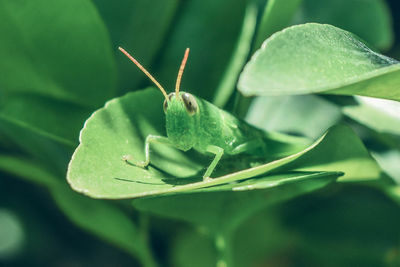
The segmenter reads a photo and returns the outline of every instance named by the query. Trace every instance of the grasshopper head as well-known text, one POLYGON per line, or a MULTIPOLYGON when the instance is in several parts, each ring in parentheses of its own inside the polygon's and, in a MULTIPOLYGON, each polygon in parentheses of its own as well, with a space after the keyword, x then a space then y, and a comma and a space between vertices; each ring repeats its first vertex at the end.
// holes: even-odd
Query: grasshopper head
POLYGON ((188 93, 184 92, 180 92, 178 98, 175 93, 170 93, 168 96, 168 100, 164 100, 164 111, 166 115, 166 128, 168 137, 176 147, 180 149, 185 151, 193 147, 195 143, 196 137, 196 130, 198 122, 199 115, 197 102, 195 97, 188 93))
POLYGON ((167 94, 165 90, 151 74, 134 58, 127 52, 123 48, 119 47, 119 50, 125 54, 130 60, 136 64, 138 68, 142 70, 145 75, 157 86, 165 97, 164 106, 164 111, 166 115, 166 128, 168 137, 176 147, 184 151, 188 150, 194 146, 196 138, 196 128, 198 124, 199 116, 197 101, 195 97, 188 93, 183 92, 179 92, 182 75, 189 53, 189 48, 186 49, 178 74, 174 93, 167 94))

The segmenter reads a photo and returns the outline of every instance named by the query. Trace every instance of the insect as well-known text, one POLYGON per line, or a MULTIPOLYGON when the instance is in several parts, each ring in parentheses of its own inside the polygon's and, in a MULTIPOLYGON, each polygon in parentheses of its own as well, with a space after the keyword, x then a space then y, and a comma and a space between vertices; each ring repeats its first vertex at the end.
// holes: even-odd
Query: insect
POLYGON ((180 85, 183 72, 185 67, 189 52, 189 48, 186 49, 182 62, 179 69, 176 82, 175 91, 167 94, 165 90, 151 74, 136 60, 127 52, 119 46, 119 50, 127 56, 160 90, 165 98, 163 105, 164 112, 166 117, 166 127, 167 137, 152 135, 148 135, 145 141, 145 161, 139 161, 128 155, 123 156, 123 160, 129 163, 144 168, 150 163, 150 144, 154 143, 158 143, 172 146, 183 151, 186 151, 193 148, 201 153, 214 155, 214 158, 206 170, 203 176, 203 182, 212 179, 210 177, 218 163, 223 156, 231 156, 245 153, 250 155, 259 156, 266 155, 268 147, 268 139, 271 144, 271 136, 266 132, 253 126, 223 110, 205 100, 186 92, 180 91, 180 85))

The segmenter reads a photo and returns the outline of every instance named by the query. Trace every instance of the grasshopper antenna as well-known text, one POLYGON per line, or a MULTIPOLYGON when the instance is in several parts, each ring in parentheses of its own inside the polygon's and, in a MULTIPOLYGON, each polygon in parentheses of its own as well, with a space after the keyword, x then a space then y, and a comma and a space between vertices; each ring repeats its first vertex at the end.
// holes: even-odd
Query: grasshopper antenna
POLYGON ((176 97, 179 97, 179 92, 181 80, 186 63, 188 56, 189 52, 189 48, 186 48, 184 56, 178 73, 176 84, 175 91, 176 97))
POLYGON ((165 90, 159 83, 144 67, 135 59, 126 51, 121 47, 118 47, 118 49, 128 57, 143 73, 159 88, 167 101, 169 100, 168 97, 168 96, 165 90))

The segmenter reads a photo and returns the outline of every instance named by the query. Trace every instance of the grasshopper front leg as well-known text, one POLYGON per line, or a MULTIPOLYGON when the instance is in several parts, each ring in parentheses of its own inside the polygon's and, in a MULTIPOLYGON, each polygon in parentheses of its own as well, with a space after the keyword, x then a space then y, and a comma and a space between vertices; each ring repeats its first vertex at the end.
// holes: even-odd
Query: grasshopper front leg
POLYGON ((167 137, 162 136, 148 135, 145 141, 145 161, 140 161, 136 160, 130 155, 124 155, 122 158, 126 163, 135 165, 136 166, 144 168, 148 166, 150 162, 150 143, 156 143, 169 145, 173 145, 167 137))

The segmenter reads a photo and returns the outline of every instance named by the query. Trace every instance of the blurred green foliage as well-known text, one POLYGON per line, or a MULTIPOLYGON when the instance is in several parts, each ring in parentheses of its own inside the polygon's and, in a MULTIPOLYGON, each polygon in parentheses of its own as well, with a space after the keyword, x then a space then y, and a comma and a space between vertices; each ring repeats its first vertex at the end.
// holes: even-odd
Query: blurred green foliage
MULTIPOLYGON (((390 72, 390 77, 375 77, 350 88, 328 88, 345 95, 294 95, 302 78, 311 77, 303 93, 313 93, 313 87, 322 73, 339 84, 349 75, 364 69, 351 70, 358 64, 369 67, 370 53, 361 59, 341 41, 326 50, 322 41, 307 47, 306 38, 325 37, 329 34, 312 34, 317 28, 291 36, 286 30, 273 37, 283 42, 272 50, 266 45, 257 56, 275 60, 261 64, 249 74, 260 73, 259 77, 268 78, 270 68, 280 74, 271 78, 289 88, 286 96, 260 97, 244 101, 236 86, 240 72, 264 40, 288 26, 307 22, 326 23, 353 33, 361 43, 378 50, 368 51, 379 58, 378 52, 400 60, 400 3, 395 0, 302 1, 271 0, 207 1, 75 0, 0 0, 0 176, 0 266, 213 266, 218 259, 229 259, 233 266, 400 266, 399 222, 400 218, 400 142, 399 93, 399 71, 390 72), (183 79, 183 89, 228 109, 249 110, 247 119, 264 129, 292 134, 315 140, 333 125, 345 123, 351 127, 335 126, 324 141, 297 160, 262 177, 183 193, 135 200, 107 200, 91 199, 72 190, 66 179, 69 161, 80 141, 79 133, 88 117, 113 97, 114 107, 108 103, 109 113, 103 111, 102 121, 91 128, 90 136, 95 140, 87 149, 100 159, 83 161, 76 172, 81 180, 79 191, 90 195, 89 189, 101 189, 91 196, 98 198, 127 198, 132 185, 116 180, 108 182, 105 169, 119 171, 119 162, 101 161, 125 148, 127 153, 142 153, 143 135, 154 130, 163 132, 161 96, 141 90, 152 84, 118 51, 117 46, 126 47, 167 89, 172 90, 184 48, 191 47, 191 54, 183 79), (384 100, 354 96, 368 86, 372 96, 393 99, 384 100), (300 64, 314 53, 314 64, 300 64), (342 181, 353 178, 351 183, 336 183, 343 171, 342 181), (124 136, 134 145, 124 147, 124 136), (350 68, 340 70, 341 62, 350 68), (142 131, 131 132, 134 126, 142 131)), ((197 175, 208 162, 209 158, 196 154, 158 148, 158 164, 150 169, 152 175, 159 178, 164 169, 184 183, 193 182, 179 178, 197 175)), ((271 90, 271 82, 258 81, 257 90, 271 90)), ((232 170, 232 164, 227 160, 221 172, 232 170)))

